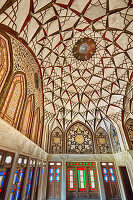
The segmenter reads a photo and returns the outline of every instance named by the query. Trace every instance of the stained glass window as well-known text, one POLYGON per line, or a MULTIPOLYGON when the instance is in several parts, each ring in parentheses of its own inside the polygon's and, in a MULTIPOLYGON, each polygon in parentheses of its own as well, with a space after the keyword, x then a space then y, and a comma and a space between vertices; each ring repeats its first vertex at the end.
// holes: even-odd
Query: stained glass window
POLYGON ((78 179, 79 187, 79 191, 86 191, 86 183, 85 172, 85 168, 78 168, 78 179))
MULTIPOLYGON (((40 171, 40 167, 37 167, 36 174, 35 184, 34 195, 33 199, 36 200, 37 199, 37 195, 39 183, 39 177, 40 171)), ((39 162, 38 163, 39 165, 39 162)))
POLYGON ((111 194, 110 199, 120 198, 120 194, 117 180, 115 172, 114 163, 112 162, 103 162, 105 163, 101 163, 103 178, 105 189, 105 191, 106 195, 110 194, 110 196, 111 194))
POLYGON ((78 162, 80 163, 74 162, 67 162, 67 166, 94 166, 95 168, 95 163, 94 162, 90 163, 92 162, 78 162))
POLYGON ((39 177, 40 168, 38 166, 36 174, 35 186, 35 190, 37 188, 39 177))
POLYGON ((102 169, 104 181, 107 182, 111 181, 112 183, 116 182, 116 179, 114 170, 113 163, 102 163, 102 169))
POLYGON ((48 180, 47 195, 47 199, 61 199, 61 163, 54 162, 50 162, 49 165, 49 171, 48 180))
POLYGON ((19 174, 19 170, 16 170, 14 176, 13 183, 11 191, 10 198, 9 200, 13 200, 15 196, 16 186, 17 181, 19 174))
POLYGON ((51 182, 51 184, 54 180, 54 168, 52 166, 49 170, 49 182, 51 182))
POLYGON ((5 171, 1 171, 0 174, 0 192, 2 192, 3 187, 6 174, 7 173, 6 170, 5 171))
POLYGON ((116 181, 113 168, 109 168, 109 172, 111 180, 111 182, 115 182, 116 181))
POLYGON ((59 183, 60 181, 60 168, 56 167, 56 182, 59 183))
POLYGON ((89 186, 89 190, 92 191, 98 191, 97 179, 96 175, 96 171, 94 167, 89 167, 88 170, 89 186))
POLYGON ((103 169, 104 179, 105 182, 109 182, 109 179, 108 175, 107 168, 104 167, 103 169))
POLYGON ((5 198, 6 190, 8 183, 9 178, 10 176, 10 172, 12 164, 13 158, 13 154, 2 150, 0 150, 0 200, 6 199, 5 198))
POLYGON ((15 196, 15 200, 18 200, 20 195, 20 191, 22 186, 23 177, 24 173, 24 170, 20 170, 18 177, 18 182, 17 183, 15 196))
POLYGON ((27 181, 27 185, 25 197, 25 200, 28 200, 30 196, 31 192, 32 179, 33 175, 33 168, 30 168, 29 171, 28 180, 27 181))
POLYGON ((67 167, 67 195, 68 200, 69 198, 72 194, 73 198, 77 198, 76 194, 77 196, 78 194, 80 199, 80 196, 81 198, 80 193, 84 192, 83 194, 85 195, 84 198, 87 198, 93 195, 93 197, 99 197, 98 186, 96 171, 96 164, 93 162, 68 162, 66 163, 67 167))
POLYGON ((68 191, 75 191, 75 169, 73 168, 69 168, 68 166, 67 171, 67 187, 68 191))

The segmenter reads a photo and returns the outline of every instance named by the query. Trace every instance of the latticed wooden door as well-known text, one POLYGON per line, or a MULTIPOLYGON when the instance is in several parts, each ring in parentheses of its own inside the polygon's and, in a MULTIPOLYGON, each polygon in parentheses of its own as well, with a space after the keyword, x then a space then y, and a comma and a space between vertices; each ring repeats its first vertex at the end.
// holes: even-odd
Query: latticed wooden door
POLYGON ((75 163, 71 162, 73 163, 67 163, 67 199, 86 199, 95 198, 99 197, 98 186, 96 171, 96 167, 94 162, 84 163, 75 163))
POLYGON ((60 200, 61 198, 61 163, 50 162, 49 165, 48 183, 47 192, 47 199, 50 200, 57 199, 55 200, 60 200))
POLYGON ((107 200, 116 199, 120 199, 120 195, 117 179, 115 171, 114 164, 113 162, 107 162, 105 163, 101 163, 103 177, 105 192, 106 198, 107 200))

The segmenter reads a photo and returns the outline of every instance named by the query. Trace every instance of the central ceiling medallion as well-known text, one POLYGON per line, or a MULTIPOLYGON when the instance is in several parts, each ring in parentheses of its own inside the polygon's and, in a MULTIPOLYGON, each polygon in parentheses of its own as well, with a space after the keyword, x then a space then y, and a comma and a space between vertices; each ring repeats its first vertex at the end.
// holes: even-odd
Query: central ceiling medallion
POLYGON ((86 38, 82 38, 76 42, 73 48, 73 54, 76 59, 83 61, 89 60, 94 54, 96 50, 96 44, 94 40, 88 37, 84 37, 86 38))

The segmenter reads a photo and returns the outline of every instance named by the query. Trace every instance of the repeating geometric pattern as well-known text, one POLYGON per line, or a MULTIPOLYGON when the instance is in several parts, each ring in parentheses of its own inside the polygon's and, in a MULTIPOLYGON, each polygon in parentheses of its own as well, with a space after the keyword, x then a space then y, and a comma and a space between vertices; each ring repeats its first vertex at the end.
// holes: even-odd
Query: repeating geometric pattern
POLYGON ((94 153, 94 146, 91 132, 89 130, 87 127, 79 123, 74 124, 68 131, 67 134, 67 153, 94 153))
POLYGON ((41 66, 43 79, 44 101, 44 106, 45 122, 49 122, 51 119, 58 121, 63 128, 67 128, 70 123, 76 118, 88 123, 94 130, 96 111, 99 110, 106 115, 114 120, 118 120, 121 119, 121 112, 123 108, 123 101, 128 82, 132 82, 133 74, 132 72, 133 68, 132 62, 133 58, 133 4, 132 0, 75 0, 63 0, 29 0, 15 0, 9 1, 5 0, 0 3, 0 23, 8 26, 17 32, 19 36, 24 39, 36 55, 41 66), (96 53, 87 61, 80 61, 74 58, 72 51, 74 44, 80 39, 85 37, 92 38, 96 44, 96 53))
POLYGON ((131 147, 133 150, 133 119, 128 119, 125 125, 127 135, 129 142, 130 140, 131 147))
POLYGON ((97 149, 98 153, 102 154, 106 153, 104 154, 112 153, 109 139, 108 135, 105 131, 104 129, 100 128, 99 128, 96 134, 97 149))
POLYGON ((114 126, 112 124, 110 128, 111 132, 112 140, 114 142, 112 142, 115 154, 116 153, 117 153, 121 151, 120 141, 119 143, 119 141, 117 132, 114 126))
POLYGON ((52 132, 51 134, 50 145, 49 146, 50 150, 49 148, 49 153, 57 154, 62 153, 64 152, 62 152, 63 148, 63 135, 61 131, 57 126, 52 132))

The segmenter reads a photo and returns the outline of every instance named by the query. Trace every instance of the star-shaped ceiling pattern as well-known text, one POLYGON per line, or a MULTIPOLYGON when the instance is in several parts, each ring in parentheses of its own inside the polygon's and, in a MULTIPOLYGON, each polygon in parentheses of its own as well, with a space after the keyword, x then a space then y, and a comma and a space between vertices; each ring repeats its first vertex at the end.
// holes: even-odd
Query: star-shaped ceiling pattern
POLYGON ((27 0, 11 1, 4 1, 0 3, 0 23, 7 25, 18 33, 20 37, 24 39, 36 55, 41 66, 43 79, 44 101, 44 106, 45 122, 48 122, 53 119, 58 121, 62 127, 67 127, 78 115, 86 122, 90 123, 95 120, 96 114, 96 110, 99 110, 111 118, 117 120, 121 118, 121 111, 123 108, 123 100, 128 82, 132 81, 133 74, 132 73, 133 67, 132 63, 133 57, 133 4, 132 0, 63 0, 31 0, 27 2, 27 0), (73 48, 78 39, 88 37, 94 40, 96 44, 96 51, 92 57, 86 61, 81 61, 76 59, 73 54, 73 48))

